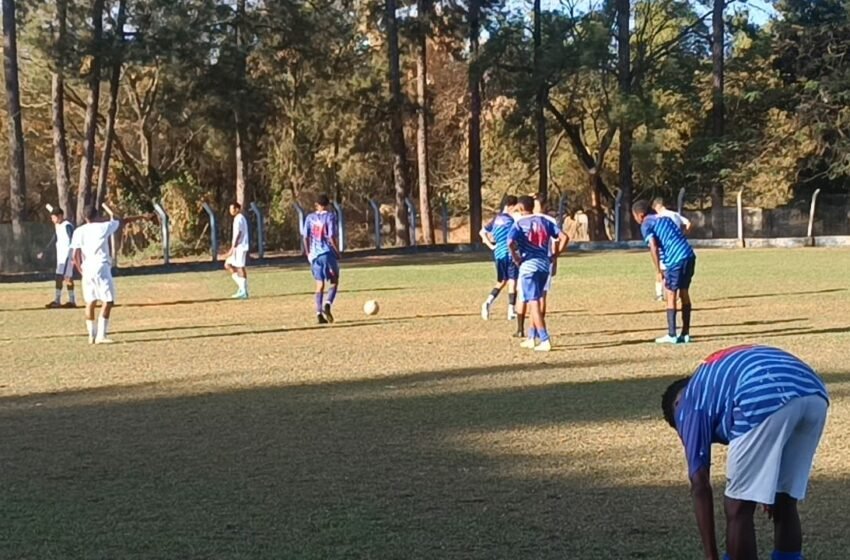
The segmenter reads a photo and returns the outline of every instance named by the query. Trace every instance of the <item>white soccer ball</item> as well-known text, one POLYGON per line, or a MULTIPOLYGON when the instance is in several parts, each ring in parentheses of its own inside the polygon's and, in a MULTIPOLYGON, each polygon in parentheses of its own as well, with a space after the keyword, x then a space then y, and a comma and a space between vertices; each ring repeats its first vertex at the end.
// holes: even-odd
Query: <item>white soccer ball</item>
POLYGON ((367 300, 364 305, 363 310, 365 314, 371 316, 376 315, 379 311, 379 303, 375 300, 367 300))

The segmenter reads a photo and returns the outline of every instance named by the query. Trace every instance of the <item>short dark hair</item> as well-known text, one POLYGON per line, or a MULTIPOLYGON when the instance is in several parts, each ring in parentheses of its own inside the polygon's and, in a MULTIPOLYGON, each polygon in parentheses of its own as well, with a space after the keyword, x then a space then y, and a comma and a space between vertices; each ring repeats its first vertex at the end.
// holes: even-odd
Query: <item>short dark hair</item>
POLYGON ((517 204, 518 200, 517 196, 511 195, 507 195, 505 198, 504 205, 507 206, 514 206, 517 204))
POLYGON ((530 196, 520 196, 518 199, 518 205, 522 207, 526 211, 531 212, 534 207, 534 199, 530 196))
POLYGON ((241 204, 237 201, 234 200, 229 203, 229 206, 231 206, 237 209, 237 210, 241 210, 241 204))
POLYGON ((322 207, 328 207, 330 204, 330 200, 327 194, 321 194, 316 197, 316 204, 317 204, 322 207))
POLYGON ((54 207, 50 213, 53 216, 64 216, 64 213, 61 207, 54 207))
POLYGON ((86 220, 90 221, 94 221, 98 216, 98 211, 96 205, 87 205, 84 210, 84 216, 86 220))
POLYGON ((651 204, 653 208, 656 206, 665 206, 665 202, 663 198, 661 197, 657 197, 653 199, 651 204))
POLYGON ((639 200, 632 205, 632 212, 640 216, 648 215, 650 212, 650 208, 649 203, 645 200, 639 200))
POLYGON ((671 427, 676 428, 675 415, 675 402, 680 392, 687 387, 691 377, 689 376, 677 380, 670 384, 665 391, 662 397, 662 409, 664 418, 671 427))

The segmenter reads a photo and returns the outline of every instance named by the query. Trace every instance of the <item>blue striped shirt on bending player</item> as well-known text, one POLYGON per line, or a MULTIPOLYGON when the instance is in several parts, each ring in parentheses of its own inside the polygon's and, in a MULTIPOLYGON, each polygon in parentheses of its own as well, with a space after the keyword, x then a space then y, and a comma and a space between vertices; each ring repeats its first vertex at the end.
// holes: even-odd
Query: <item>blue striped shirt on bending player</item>
POLYGON ((491 235, 495 243, 494 260, 510 259, 508 244, 510 233, 514 225, 514 219, 510 214, 502 212, 495 216, 484 228, 487 233, 491 235))
POLYGON ((822 380, 809 366, 791 354, 774 347, 750 345, 729 348, 709 356, 698 368, 688 383, 675 414, 677 430, 684 445, 690 477, 701 468, 710 466, 712 443, 727 444, 758 426, 792 399, 816 395, 828 400, 828 393, 822 380))
POLYGON ((695 256, 694 252, 681 229, 671 218, 653 214, 645 216, 641 228, 643 238, 647 243, 654 238, 658 246, 661 262, 668 268, 691 257, 695 256))

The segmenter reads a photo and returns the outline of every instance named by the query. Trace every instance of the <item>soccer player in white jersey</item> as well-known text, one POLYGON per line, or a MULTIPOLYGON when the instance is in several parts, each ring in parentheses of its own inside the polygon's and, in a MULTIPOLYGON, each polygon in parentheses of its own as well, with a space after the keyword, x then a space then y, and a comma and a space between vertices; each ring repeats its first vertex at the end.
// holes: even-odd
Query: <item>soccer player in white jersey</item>
POLYGON ((229 206, 229 213, 233 216, 232 239, 232 245, 225 257, 225 268, 230 274, 237 286, 237 292, 230 297, 234 299, 248 299, 248 286, 246 265, 249 249, 249 227, 247 219, 241 212, 241 205, 234 201, 229 206))
POLYGON ((110 237, 125 224, 145 219, 150 219, 151 215, 129 217, 119 220, 102 221, 94 207, 87 207, 85 211, 85 223, 74 231, 71 242, 74 265, 82 276, 82 286, 89 343, 98 344, 112 343, 107 337, 109 320, 115 300, 115 289, 111 271, 111 261, 109 243, 110 237), (102 310, 99 319, 95 324, 95 309, 98 301, 102 303, 102 310))
POLYGON ((76 308, 73 275, 74 267, 71 252, 71 240, 74 229, 72 224, 64 218, 64 211, 60 208, 56 207, 51 210, 51 220, 55 228, 55 233, 43 251, 38 253, 37 258, 42 259, 48 247, 55 243, 56 258, 55 277, 55 291, 54 300, 45 306, 48 308, 58 308, 62 307, 71 308, 76 308), (61 303, 63 285, 67 288, 68 300, 64 306, 61 303))
MULTIPOLYGON (((663 198, 659 197, 652 200, 652 207, 655 213, 660 216, 669 218, 682 230, 685 235, 688 235, 692 227, 692 222, 679 213, 666 208, 663 198)), ((656 301, 664 301, 663 280, 663 275, 665 268, 662 263, 661 271, 661 275, 656 276, 655 289, 656 301)))

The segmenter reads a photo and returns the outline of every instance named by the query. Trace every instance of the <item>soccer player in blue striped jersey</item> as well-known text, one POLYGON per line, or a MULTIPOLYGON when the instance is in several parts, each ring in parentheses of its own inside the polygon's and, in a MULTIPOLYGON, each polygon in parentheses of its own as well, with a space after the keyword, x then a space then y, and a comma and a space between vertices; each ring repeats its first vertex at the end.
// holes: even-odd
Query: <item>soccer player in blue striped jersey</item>
POLYGON ((517 203, 517 197, 510 195, 505 198, 505 204, 502 212, 496 215, 480 232, 481 240, 492 250, 496 269, 496 284, 487 299, 481 306, 481 318, 489 321, 491 305, 507 284, 508 290, 508 320, 513 320, 515 316, 516 294, 516 283, 518 276, 518 269, 511 257, 508 247, 508 237, 514 225, 514 220, 512 213, 517 203))
POLYGON ((315 303, 318 324, 334 323, 332 308, 338 290, 340 273, 338 264, 339 254, 336 244, 337 226, 337 216, 330 208, 330 201, 327 195, 318 195, 315 205, 315 212, 308 215, 305 219, 304 249, 308 259, 315 282, 315 303), (323 303, 326 282, 330 284, 327 300, 323 303))
POLYGON ((802 537, 797 502, 805 497, 813 460, 825 425, 829 401, 825 385, 812 368, 796 357, 780 349, 766 346, 751 345, 727 348, 709 356, 690 377, 678 380, 669 386, 661 399, 665 420, 677 431, 685 450, 697 522, 706 558, 719 558, 715 534, 714 508, 710 475, 712 443, 728 445, 725 500, 727 558, 731 560, 754 560, 758 558, 753 517, 757 504, 766 505, 774 521, 774 550, 771 560, 802 560, 802 537))
POLYGON ((522 216, 515 222, 509 238, 509 247, 512 257, 519 268, 519 280, 521 287, 523 301, 530 309, 532 324, 527 340, 521 343, 521 347, 542 351, 551 351, 551 343, 541 305, 549 275, 551 264, 565 248, 568 240, 566 236, 555 223, 540 216, 531 214, 535 205, 531 196, 522 196, 517 202, 522 216), (557 239, 558 243, 550 255, 550 247, 553 239, 557 239))
POLYGON ((638 201, 632 207, 634 218, 641 227, 642 236, 648 245, 657 276, 661 274, 661 263, 665 266, 664 278, 666 293, 668 334, 656 339, 656 343, 690 343, 690 330, 692 307, 689 290, 695 270, 696 256, 682 230, 672 219, 654 214, 650 214, 649 203, 645 201, 638 201), (682 327, 681 336, 677 336, 677 327, 676 322, 678 297, 682 302, 682 327))

